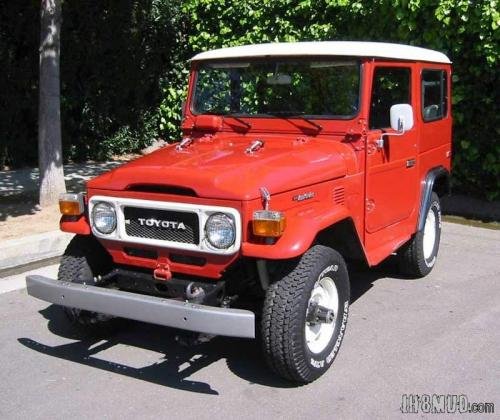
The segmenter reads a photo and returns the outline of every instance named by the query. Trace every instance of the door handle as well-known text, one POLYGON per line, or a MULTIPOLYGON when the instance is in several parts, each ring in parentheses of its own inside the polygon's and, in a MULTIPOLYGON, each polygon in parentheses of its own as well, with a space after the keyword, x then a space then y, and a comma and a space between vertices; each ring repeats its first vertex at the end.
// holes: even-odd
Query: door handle
POLYGON ((409 158, 406 162, 406 168, 410 168, 414 166, 415 166, 416 162, 416 159, 414 158, 410 159, 409 158))

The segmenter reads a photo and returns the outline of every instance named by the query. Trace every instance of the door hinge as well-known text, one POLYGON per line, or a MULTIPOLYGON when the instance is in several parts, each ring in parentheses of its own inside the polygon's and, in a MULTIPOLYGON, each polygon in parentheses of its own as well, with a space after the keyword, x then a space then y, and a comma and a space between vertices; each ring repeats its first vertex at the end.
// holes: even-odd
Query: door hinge
POLYGON ((366 212, 368 213, 372 212, 375 208, 375 203, 373 199, 366 199, 366 212))

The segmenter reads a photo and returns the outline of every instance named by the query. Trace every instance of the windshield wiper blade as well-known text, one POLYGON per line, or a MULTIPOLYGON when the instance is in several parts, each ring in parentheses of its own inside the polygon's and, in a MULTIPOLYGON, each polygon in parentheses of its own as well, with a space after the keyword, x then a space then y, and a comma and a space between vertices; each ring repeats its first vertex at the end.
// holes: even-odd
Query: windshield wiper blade
POLYGON ((234 119, 245 126, 246 126, 247 129, 251 129, 252 125, 248 122, 239 117, 236 116, 231 114, 227 114, 229 115, 224 115, 223 118, 232 118, 234 119))
POLYGON ((303 120, 315 127, 318 131, 319 132, 323 130, 323 127, 319 124, 312 120, 306 117, 303 112, 283 111, 274 111, 276 112, 271 112, 268 114, 279 116, 285 118, 295 117, 303 120))

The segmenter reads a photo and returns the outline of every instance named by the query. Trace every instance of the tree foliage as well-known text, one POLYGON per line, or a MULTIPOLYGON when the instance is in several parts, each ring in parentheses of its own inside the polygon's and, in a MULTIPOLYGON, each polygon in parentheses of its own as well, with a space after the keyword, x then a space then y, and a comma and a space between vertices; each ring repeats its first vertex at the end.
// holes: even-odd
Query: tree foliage
MULTIPOLYGON (((172 140, 177 136, 187 79, 186 61, 193 53, 217 47, 275 41, 336 40, 367 40, 406 43, 444 51, 454 62, 453 90, 454 138, 454 183, 459 189, 494 199, 500 196, 500 157, 497 77, 500 17, 497 0, 376 0, 370 1, 342 0, 248 0, 241 2, 226 0, 138 0, 83 2, 65 0, 63 7, 63 19, 61 53, 63 140, 67 159, 103 158, 111 154, 140 149, 158 135, 172 140)), ((32 163, 36 155, 36 58, 38 3, 34 0, 20 0, 16 2, 5 2, 0 7, 0 57, 7 66, 7 74, 0 73, 1 104, 0 111, 0 163, 19 165, 32 163)))
MULTIPOLYGON (((170 73, 178 63, 184 63, 188 57, 183 41, 186 32, 179 0, 135 0, 84 2, 65 0, 63 4, 61 47, 61 111, 63 144, 65 158, 74 160, 103 159, 113 154, 139 150, 159 135, 159 107, 163 100, 163 92, 169 85, 170 73)), ((37 149, 38 54, 40 1, 19 0, 15 2, 3 2, 0 6, 0 57, 3 69, 0 73, 0 142, 0 166, 7 165, 11 166, 36 165, 37 149)))
POLYGON ((40 1, 32 0, 21 0, 13 2, 1 2, 0 7, 0 155, 0 168, 6 164, 18 166, 27 163, 37 166, 37 148, 38 84, 39 56, 38 52, 40 37, 40 1))

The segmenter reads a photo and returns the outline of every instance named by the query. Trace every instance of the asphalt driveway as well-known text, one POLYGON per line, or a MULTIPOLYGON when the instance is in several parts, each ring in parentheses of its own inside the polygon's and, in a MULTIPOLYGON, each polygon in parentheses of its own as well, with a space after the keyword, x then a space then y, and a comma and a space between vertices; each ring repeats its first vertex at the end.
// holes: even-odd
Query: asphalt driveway
MULTIPOLYGON (((28 296, 22 286, 24 274, 0 279, 0 364, 2 368, 0 418, 191 418, 201 419, 230 418, 311 418, 318 419, 347 418, 417 418, 399 411, 405 394, 436 394, 465 395, 469 402, 494 402, 497 416, 500 408, 500 231, 496 231, 444 223, 439 261, 430 276, 420 280, 401 280, 389 262, 373 270, 352 273, 354 292, 346 336, 339 355, 330 371, 318 381, 306 386, 296 387, 273 376, 263 364, 257 344, 251 341, 218 337, 207 343, 189 348, 182 347, 175 340, 175 330, 130 321, 120 332, 105 339, 90 339, 76 335, 58 308, 28 296)), ((489 415, 464 414, 454 418, 484 418, 489 415)), ((57 266, 43 268, 45 275, 53 275, 57 266)), ((422 414, 429 418, 439 418, 431 414, 422 414)))

